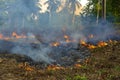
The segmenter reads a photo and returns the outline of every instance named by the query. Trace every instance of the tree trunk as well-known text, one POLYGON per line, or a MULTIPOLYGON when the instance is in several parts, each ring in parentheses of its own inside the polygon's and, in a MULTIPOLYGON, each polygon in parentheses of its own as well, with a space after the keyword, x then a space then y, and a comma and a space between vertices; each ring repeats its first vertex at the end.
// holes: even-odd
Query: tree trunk
POLYGON ((102 0, 102 17, 105 22, 106 20, 106 0, 102 0))
POLYGON ((75 21, 75 12, 73 10, 72 19, 72 24, 74 27, 75 21))
POLYGON ((52 12, 50 8, 49 15, 49 26, 51 26, 52 20, 51 22, 52 18, 52 12))
POLYGON ((100 0, 99 0, 97 4, 97 17, 96 24, 98 24, 99 19, 100 7, 100 0))

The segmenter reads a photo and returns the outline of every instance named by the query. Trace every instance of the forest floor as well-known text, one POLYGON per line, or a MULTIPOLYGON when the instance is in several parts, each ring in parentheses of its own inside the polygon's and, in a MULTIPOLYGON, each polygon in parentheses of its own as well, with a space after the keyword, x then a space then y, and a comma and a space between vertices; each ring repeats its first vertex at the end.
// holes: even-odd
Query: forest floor
MULTIPOLYGON (((91 55, 88 59, 87 59, 81 64, 77 64, 74 66, 63 68, 65 67, 54 67, 56 66, 45 68, 47 69, 41 69, 34 66, 30 66, 28 62, 20 62, 15 59, 16 58, 1 57, 2 54, 0 54, 0 75, 0 80, 120 80, 120 41, 112 41, 112 42, 107 45, 107 46, 94 49, 90 49, 91 55)), ((12 54, 10 55, 14 56, 16 55, 12 54)))

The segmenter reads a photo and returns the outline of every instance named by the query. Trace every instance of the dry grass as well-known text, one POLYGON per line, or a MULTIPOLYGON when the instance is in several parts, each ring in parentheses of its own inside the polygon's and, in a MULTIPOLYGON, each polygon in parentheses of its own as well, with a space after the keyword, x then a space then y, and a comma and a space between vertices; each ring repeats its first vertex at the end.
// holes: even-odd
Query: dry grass
POLYGON ((0 79, 3 80, 120 80, 120 43, 119 41, 117 42, 115 41, 104 47, 98 48, 91 50, 90 50, 92 54, 91 55, 89 58, 84 61, 84 63, 78 66, 68 67, 63 69, 63 68, 55 70, 56 69, 40 69, 33 66, 30 66, 29 63, 25 62, 17 62, 17 60, 16 59, 8 58, 0 58, 0 79))

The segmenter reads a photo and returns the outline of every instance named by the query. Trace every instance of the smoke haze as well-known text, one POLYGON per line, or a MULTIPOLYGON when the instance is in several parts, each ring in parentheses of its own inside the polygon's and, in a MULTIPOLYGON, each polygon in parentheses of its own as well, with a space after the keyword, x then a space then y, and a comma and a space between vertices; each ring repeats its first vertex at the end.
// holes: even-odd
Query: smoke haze
POLYGON ((100 40, 104 41, 110 38, 110 34, 112 34, 113 30, 109 24, 109 23, 102 24, 104 23, 102 22, 101 22, 97 25, 94 23, 92 23, 88 20, 82 20, 80 16, 75 16, 76 18, 74 26, 71 21, 72 19, 72 14, 69 13, 66 9, 66 8, 59 12, 60 13, 56 13, 53 8, 53 10, 51 13, 47 11, 44 13, 40 13, 41 9, 39 4, 38 6, 39 0, 6 0, 1 4, 0 5, 0 33, 1 33, 5 36, 9 36, 11 35, 13 31, 19 34, 24 34, 29 38, 20 40, 17 41, 24 44, 26 42, 36 42, 40 44, 38 49, 33 49, 30 44, 20 46, 18 45, 12 48, 11 52, 14 53, 18 53, 26 55, 30 57, 35 61, 40 62, 38 61, 43 61, 49 63, 55 60, 52 59, 48 57, 49 54, 52 49, 49 47, 43 46, 41 43, 42 41, 46 43, 52 42, 55 41, 64 41, 63 35, 65 34, 71 36, 69 37, 79 42, 80 38, 81 39, 87 42, 91 41, 92 42, 100 41, 100 40), (89 39, 85 38, 90 34, 94 34, 95 36, 95 38, 89 39), (43 39, 38 39, 40 37, 43 39), (32 35, 32 39, 31 37, 32 35))

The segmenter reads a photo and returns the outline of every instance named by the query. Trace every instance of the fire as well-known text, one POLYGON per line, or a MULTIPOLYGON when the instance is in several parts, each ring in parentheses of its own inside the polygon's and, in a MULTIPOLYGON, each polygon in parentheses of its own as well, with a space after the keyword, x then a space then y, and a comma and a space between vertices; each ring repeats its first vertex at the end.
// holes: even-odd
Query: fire
POLYGON ((88 45, 88 48, 91 49, 95 49, 97 47, 94 45, 88 45))
POLYGON ((26 61, 25 63, 21 63, 17 66, 20 68, 22 68, 27 71, 33 71, 34 69, 34 67, 31 67, 26 61))
POLYGON ((94 49, 95 48, 107 46, 109 44, 106 42, 101 41, 97 43, 97 45, 88 44, 88 48, 90 49, 94 49))
POLYGON ((70 37, 68 35, 64 35, 64 38, 67 43, 71 42, 70 37))
POLYGON ((80 44, 84 45, 85 46, 89 45, 83 40, 80 40, 80 44))
POLYGON ((60 45, 60 42, 54 42, 49 45, 56 47, 60 45))
POLYGON ((101 41, 97 43, 97 45, 90 44, 86 44, 89 49, 95 49, 95 48, 107 46, 109 44, 106 42, 101 41))
POLYGON ((0 39, 4 38, 3 37, 2 33, 1 35, 0 33, 0 39))
POLYGON ((10 40, 10 37, 3 37, 3 40, 10 40))
POLYGON ((2 35, 4 34, 0 34, 0 40, 9 40, 9 37, 6 37, 2 35))
POLYGON ((12 36, 18 39, 22 38, 26 38, 26 36, 22 35, 24 34, 20 35, 18 35, 15 31, 14 33, 13 31, 12 36))
POLYGON ((92 38, 94 38, 94 36, 95 35, 91 34, 87 37, 92 38))
POLYGON ((80 44, 90 49, 92 49, 96 48, 96 46, 91 44, 87 44, 84 40, 80 40, 80 44))
POLYGON ((103 41, 98 42, 96 45, 91 44, 87 43, 83 40, 80 40, 80 44, 90 49, 94 49, 99 47, 103 47, 108 45, 108 43, 103 41))
POLYGON ((77 64, 73 65, 77 68, 79 68, 83 66, 80 64, 77 64))
POLYGON ((69 36, 68 35, 64 35, 65 40, 66 39, 69 39, 69 36))
MULTIPOLYGON (((85 40, 80 40, 80 44, 90 49, 94 49, 99 47, 103 47, 108 45, 108 43, 103 41, 99 41, 99 42, 95 44, 97 45, 87 43, 85 40)), ((95 35, 91 34, 87 37, 90 39, 94 38, 94 36, 95 35)), ((111 40, 108 42, 113 42, 111 40)))
POLYGON ((0 34, 0 39, 3 40, 9 40, 13 39, 13 37, 17 39, 23 38, 27 38, 27 36, 23 35, 24 34, 19 35, 15 32, 12 32, 11 36, 5 36, 2 34, 0 34))
POLYGON ((50 65, 46 68, 49 70, 58 70, 65 69, 65 68, 60 66, 54 65, 50 65))
POLYGON ((101 47, 109 45, 107 43, 107 42, 100 41, 97 45, 99 46, 97 47, 101 47))
MULTIPOLYGON (((86 42, 87 37, 86 39, 85 37, 81 39, 79 43, 84 46, 90 49, 94 49, 99 47, 103 47, 108 45, 108 42, 100 41, 97 43, 95 44, 97 45, 90 44, 86 42)), ((0 40, 9 40, 18 39, 27 38, 29 37, 23 34, 18 34, 15 32, 11 32, 13 33, 9 36, 4 36, 1 32, 0 35, 0 40)), ((66 43, 75 42, 77 41, 73 39, 70 37, 70 36, 65 34, 63 37, 66 43)), ((61 42, 57 41, 50 43, 50 46, 52 46, 56 47, 61 45, 61 42)), ((89 39, 94 38, 94 35, 92 34, 91 33, 88 37, 89 39)), ((109 40, 109 42, 112 42, 112 40, 109 40)))

